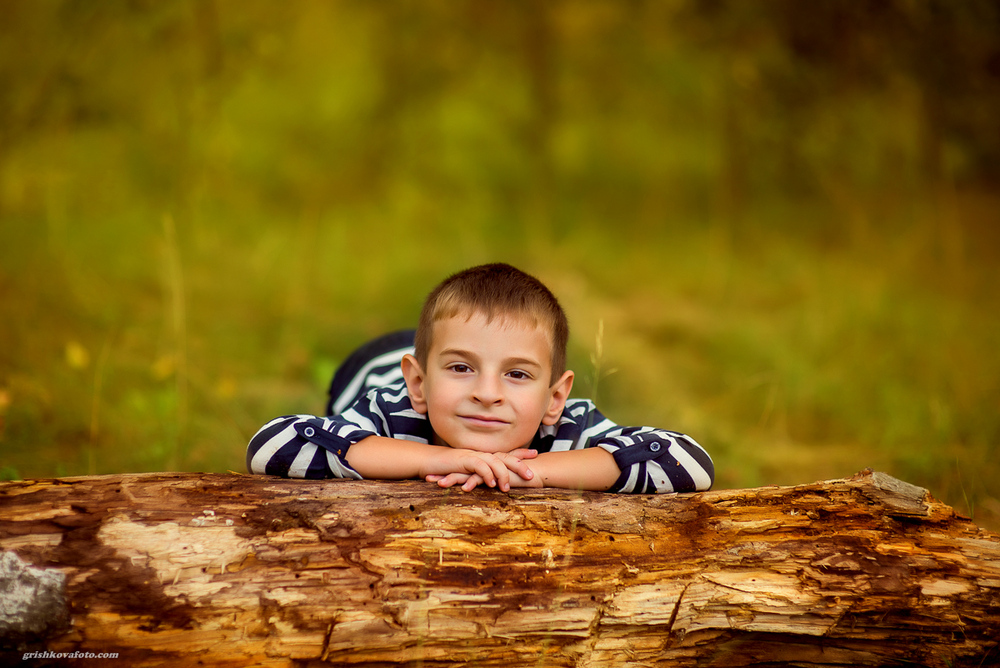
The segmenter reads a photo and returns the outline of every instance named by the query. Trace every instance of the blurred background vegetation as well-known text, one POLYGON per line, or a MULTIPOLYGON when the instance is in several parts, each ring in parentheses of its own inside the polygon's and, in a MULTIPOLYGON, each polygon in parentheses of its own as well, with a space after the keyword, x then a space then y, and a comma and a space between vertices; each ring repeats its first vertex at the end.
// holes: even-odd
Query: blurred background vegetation
POLYGON ((450 272, 487 261, 510 261, 550 283, 571 316, 575 395, 593 397, 614 421, 678 429, 696 437, 715 457, 719 488, 802 483, 852 474, 869 466, 921 485, 984 524, 998 527, 1000 412, 1000 4, 994 1, 713 0, 321 1, 0 0, 0 474, 6 478, 154 470, 243 471, 245 442, 275 414, 322 411, 326 382, 338 362, 368 336, 413 325, 426 292, 450 272))

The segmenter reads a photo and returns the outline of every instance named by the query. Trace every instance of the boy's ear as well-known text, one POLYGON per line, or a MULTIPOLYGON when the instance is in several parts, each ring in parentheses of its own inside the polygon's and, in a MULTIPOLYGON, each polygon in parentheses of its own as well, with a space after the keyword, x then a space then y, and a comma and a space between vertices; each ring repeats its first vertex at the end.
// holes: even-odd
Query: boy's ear
POLYGON ((420 413, 427 414, 427 403, 425 387, 425 374, 416 358, 412 354, 407 354, 402 357, 401 367, 408 393, 413 409, 420 413))
POLYGON ((574 378, 574 372, 568 369, 562 376, 550 389, 550 396, 549 405, 542 419, 543 424, 551 426, 556 424, 561 416, 571 391, 574 378))

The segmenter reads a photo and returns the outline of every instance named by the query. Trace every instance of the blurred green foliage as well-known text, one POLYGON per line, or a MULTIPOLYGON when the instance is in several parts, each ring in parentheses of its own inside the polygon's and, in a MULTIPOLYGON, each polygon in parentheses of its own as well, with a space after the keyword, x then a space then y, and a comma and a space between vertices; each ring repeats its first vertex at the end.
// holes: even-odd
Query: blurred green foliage
POLYGON ((990 1, 731 1, 359 2, 0 0, 0 476, 5 478, 166 469, 243 470, 243 446, 259 425, 277 414, 322 410, 324 388, 338 361, 369 336, 413 324, 426 291, 451 271, 487 261, 509 261, 541 277, 559 294, 571 318, 577 396, 594 396, 611 419, 688 431, 714 454, 720 487, 805 483, 874 467, 919 484, 985 523, 1000 517, 1000 318, 1000 213, 1000 5, 990 1))

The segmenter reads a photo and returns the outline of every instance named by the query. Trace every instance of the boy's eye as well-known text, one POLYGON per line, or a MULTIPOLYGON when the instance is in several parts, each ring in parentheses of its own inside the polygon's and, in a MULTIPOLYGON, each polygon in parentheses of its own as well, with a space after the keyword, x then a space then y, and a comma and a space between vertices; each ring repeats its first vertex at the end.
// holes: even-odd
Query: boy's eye
POLYGON ((532 378, 529 374, 523 371, 519 370, 511 370, 507 375, 517 380, 526 380, 532 378))
POLYGON ((454 364, 447 368, 452 371, 458 373, 467 373, 471 371, 470 367, 464 364, 454 364))

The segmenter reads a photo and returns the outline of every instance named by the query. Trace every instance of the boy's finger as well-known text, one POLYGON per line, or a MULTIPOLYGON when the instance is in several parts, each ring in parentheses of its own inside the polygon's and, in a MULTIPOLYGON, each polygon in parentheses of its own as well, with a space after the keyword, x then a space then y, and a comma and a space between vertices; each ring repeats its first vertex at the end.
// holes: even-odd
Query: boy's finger
POLYGON ((480 484, 482 484, 483 480, 478 474, 475 474, 470 476, 462 486, 463 491, 469 492, 476 488, 480 484))
POLYGON ((447 475, 437 474, 431 474, 425 477, 425 480, 429 482, 435 482, 444 487, 448 487, 465 482, 469 478, 470 474, 458 473, 452 473, 447 475))
POLYGON ((499 460, 498 485, 501 490, 505 492, 510 491, 510 472, 505 461, 501 459, 499 460))
POLYGON ((510 487, 509 479, 510 473, 504 460, 494 455, 485 458, 485 462, 492 473, 495 477, 495 482, 489 483, 491 487, 495 486, 504 492, 509 491, 510 487))
POLYGON ((437 482, 440 487, 450 487, 467 481, 470 476, 469 474, 457 473, 453 473, 446 475, 431 475, 427 476, 428 481, 437 482))
POLYGON ((531 459, 537 457, 538 451, 534 449, 519 448, 505 454, 515 457, 518 459, 531 459))
POLYGON ((494 487, 497 483, 495 473, 489 462, 481 458, 476 458, 473 463, 473 468, 475 473, 479 474, 485 483, 490 487, 494 487))
POLYGON ((521 460, 513 457, 513 461, 507 460, 505 462, 510 470, 526 480, 532 479, 534 475, 528 464, 521 460))

